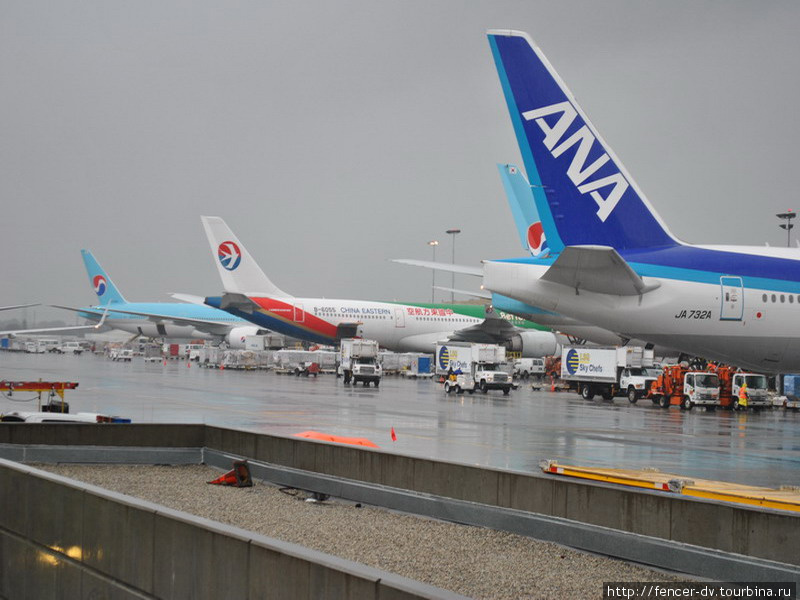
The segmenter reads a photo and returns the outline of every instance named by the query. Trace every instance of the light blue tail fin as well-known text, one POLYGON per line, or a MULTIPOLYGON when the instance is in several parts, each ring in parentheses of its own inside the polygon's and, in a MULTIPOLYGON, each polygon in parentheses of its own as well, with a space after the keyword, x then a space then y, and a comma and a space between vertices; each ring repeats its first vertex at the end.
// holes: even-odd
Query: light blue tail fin
POLYGON ((497 164, 506 195, 520 238, 523 248, 534 256, 542 256, 547 254, 550 249, 529 182, 517 166, 508 164, 497 164))
POLYGON ((672 236, 613 152, 602 139, 541 51, 524 32, 494 30, 487 33, 534 198, 551 248, 576 245, 604 245, 619 249, 670 246, 681 243, 672 236))
POLYGON ((98 298, 99 304, 104 305, 112 303, 122 303, 127 302, 112 281, 93 256, 91 252, 87 250, 81 250, 82 257, 88 274, 90 283, 98 298))

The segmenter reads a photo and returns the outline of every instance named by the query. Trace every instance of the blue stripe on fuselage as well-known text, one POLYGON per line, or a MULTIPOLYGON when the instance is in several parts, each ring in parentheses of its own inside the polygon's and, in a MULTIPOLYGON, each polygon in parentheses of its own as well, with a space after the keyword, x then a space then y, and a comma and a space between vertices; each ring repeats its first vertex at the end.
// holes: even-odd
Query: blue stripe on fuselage
MULTIPOLYGON (((262 327, 284 335, 311 342, 326 344, 334 343, 336 340, 331 338, 317 333, 313 330, 307 327, 298 326, 281 319, 273 317, 262 311, 246 312, 238 310, 234 308, 220 309, 220 310, 262 327)), ((221 305, 221 297, 206 297, 205 302, 212 307, 221 305)))
MULTIPOLYGON (((659 249, 617 250, 638 275, 643 276, 711 284, 720 284, 720 276, 739 276, 743 278, 744 286, 751 289, 761 289, 795 293, 800 293, 800 260, 796 260, 708 249, 691 246, 676 246, 659 249)), ((556 258, 519 258, 499 262, 514 262, 550 266, 556 258)))

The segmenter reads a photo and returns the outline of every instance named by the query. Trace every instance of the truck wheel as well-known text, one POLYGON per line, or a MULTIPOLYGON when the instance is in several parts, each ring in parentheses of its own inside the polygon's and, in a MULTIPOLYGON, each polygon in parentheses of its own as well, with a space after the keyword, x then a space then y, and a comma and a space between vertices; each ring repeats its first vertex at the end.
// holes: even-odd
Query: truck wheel
POLYGON ((738 398, 734 398, 734 399, 731 405, 731 410, 736 411, 740 410, 739 401, 738 403, 738 398))
POLYGON ((682 400, 681 401, 680 408, 683 410, 691 410, 693 405, 691 401, 688 396, 683 396, 682 400))
POLYGON ((374 385, 376 388, 379 387, 380 381, 381 380, 375 380, 374 383, 374 385))
POLYGON ((506 387, 502 389, 503 393, 504 396, 508 396, 510 392, 510 388, 508 387, 506 387))
POLYGON ((587 383, 581 387, 581 397, 585 400, 592 400, 594 397, 594 393, 591 387, 587 383))
POLYGON ((633 387, 629 387, 627 397, 630 403, 635 405, 639 398, 639 395, 637 391, 633 387))
POLYGON ((663 395, 659 397, 659 406, 664 409, 669 408, 670 404, 670 397, 666 395, 663 395))
POLYGON ((613 400, 614 394, 609 390, 604 390, 601 395, 604 400, 609 401, 613 400))
POLYGON ((487 394, 488 392, 488 387, 485 380, 482 380, 480 383, 480 390, 483 392, 481 393, 487 394))
POLYGON ((451 392, 451 388, 450 383, 449 381, 445 381, 444 386, 444 390, 446 394, 450 394, 451 392))
POLYGON ((463 394, 463 390, 461 388, 457 383, 454 388, 454 390, 456 395, 463 394))

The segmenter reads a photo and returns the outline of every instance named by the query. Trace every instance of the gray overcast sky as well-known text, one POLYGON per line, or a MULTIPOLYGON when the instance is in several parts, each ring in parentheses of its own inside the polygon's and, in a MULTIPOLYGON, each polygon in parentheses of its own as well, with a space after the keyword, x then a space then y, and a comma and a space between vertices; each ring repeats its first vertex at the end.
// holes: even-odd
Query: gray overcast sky
POLYGON ((449 227, 462 228, 456 247, 457 263, 522 255, 494 163, 521 161, 485 36, 489 27, 526 30, 540 45, 593 122, 675 234, 692 243, 785 244, 774 214, 800 205, 796 198, 800 36, 800 2, 712 1, 402 1, 277 2, 253 1, 0 1, 0 199, 4 255, 0 305, 36 301, 83 305, 95 302, 78 251, 89 247, 129 300, 167 300, 170 290, 213 296, 222 290, 198 216, 205 214, 223 217, 278 286, 297 295, 423 301, 429 298, 430 272, 388 263, 392 257, 431 258, 428 240, 440 239, 437 259, 450 259, 449 227))

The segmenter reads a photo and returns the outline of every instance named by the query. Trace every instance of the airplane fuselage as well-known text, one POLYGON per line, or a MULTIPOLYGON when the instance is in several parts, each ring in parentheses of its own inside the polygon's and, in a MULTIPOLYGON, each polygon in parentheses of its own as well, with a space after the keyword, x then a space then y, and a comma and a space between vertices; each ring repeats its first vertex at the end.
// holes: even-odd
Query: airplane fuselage
MULTIPOLYGON (((460 314, 448 308, 428 308, 394 303, 316 298, 275 298, 254 296, 249 298, 258 306, 251 312, 239 308, 227 307, 227 311, 262 327, 300 339, 318 343, 335 344, 339 339, 356 334, 365 338, 376 340, 382 348, 405 352, 432 352, 436 342, 446 338, 456 330, 481 323, 482 319, 460 314)), ((219 302, 220 299, 208 298, 207 303, 219 302)))
POLYGON ((771 248, 681 246, 675 249, 648 252, 649 258, 635 252, 619 252, 646 283, 661 284, 656 288, 641 295, 623 296, 568 289, 563 285, 539 279, 553 262, 527 259, 487 262, 484 266, 484 286, 494 292, 622 334, 750 369, 773 373, 800 370, 800 250, 771 248), (657 259, 659 263, 643 262, 644 258, 657 259))

